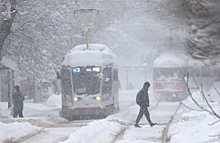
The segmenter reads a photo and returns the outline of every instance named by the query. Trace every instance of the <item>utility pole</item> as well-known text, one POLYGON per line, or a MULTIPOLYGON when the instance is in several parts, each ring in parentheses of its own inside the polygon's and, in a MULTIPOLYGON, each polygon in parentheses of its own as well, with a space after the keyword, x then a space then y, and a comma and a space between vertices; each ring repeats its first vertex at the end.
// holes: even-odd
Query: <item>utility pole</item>
POLYGON ((11 72, 9 68, 7 72, 8 76, 8 108, 12 107, 12 90, 11 85, 12 87, 11 80, 11 72))
POLYGON ((127 88, 128 90, 128 67, 126 67, 126 78, 127 88))
POLYGON ((172 50, 172 29, 171 27, 170 33, 171 35, 170 40, 171 44, 170 42, 171 46, 170 46, 172 50))
POLYGON ((2 88, 1 84, 2 80, 1 79, 2 77, 0 72, 0 103, 2 101, 1 98, 1 86, 2 88))

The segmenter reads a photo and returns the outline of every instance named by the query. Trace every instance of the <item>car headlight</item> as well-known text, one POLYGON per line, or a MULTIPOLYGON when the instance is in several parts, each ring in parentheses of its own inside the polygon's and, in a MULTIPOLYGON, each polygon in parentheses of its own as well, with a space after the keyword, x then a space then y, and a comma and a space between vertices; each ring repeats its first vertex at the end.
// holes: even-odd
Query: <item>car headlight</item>
POLYGON ((74 97, 74 101, 78 101, 78 98, 76 97, 74 97))
POLYGON ((97 101, 101 100, 101 98, 102 97, 98 96, 96 98, 97 101))

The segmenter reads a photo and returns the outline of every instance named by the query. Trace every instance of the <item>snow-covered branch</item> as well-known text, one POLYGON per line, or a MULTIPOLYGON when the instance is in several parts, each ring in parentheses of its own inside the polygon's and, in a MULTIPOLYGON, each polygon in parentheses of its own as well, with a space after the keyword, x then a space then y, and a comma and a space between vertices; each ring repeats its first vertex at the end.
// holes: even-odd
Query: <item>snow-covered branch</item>
POLYGON ((220 117, 214 110, 209 103, 206 97, 205 96, 203 89, 202 83, 201 86, 202 87, 199 87, 194 77, 192 75, 192 78, 195 84, 199 90, 201 94, 201 95, 205 101, 208 106, 210 110, 208 110, 200 105, 194 98, 192 95, 191 91, 190 91, 188 82, 189 78, 189 73, 187 74, 186 85, 187 89, 190 96, 193 101, 198 107, 204 111, 205 111, 214 116, 218 118, 219 120, 220 118, 220 117))
POLYGON ((185 107, 191 110, 196 111, 203 111, 205 110, 200 110, 194 109, 186 105, 181 101, 180 100, 180 104, 181 104, 185 107))
POLYGON ((44 0, 40 0, 34 3, 33 2, 29 2, 25 0, 24 1, 17 2, 17 5, 20 6, 33 6, 38 4, 42 2, 44 0), (26 3, 23 2, 25 1, 26 3))
POLYGON ((219 7, 220 2, 218 1, 212 1, 194 0, 190 0, 192 1, 188 1, 188 6, 189 18, 188 23, 189 27, 189 31, 190 37, 189 37, 186 45, 186 49, 191 56, 196 59, 198 59, 204 61, 210 65, 214 65, 220 62, 220 49, 219 51, 220 45, 219 46, 220 35, 219 37, 220 32, 218 29, 220 28, 219 23, 220 23, 219 19, 220 17, 219 16, 220 12, 219 7))
POLYGON ((220 122, 220 120, 218 120, 214 122, 210 124, 209 125, 211 126, 219 122, 220 122))
MULTIPOLYGON (((187 75, 186 86, 189 94, 194 103, 201 109, 204 111, 209 112, 207 113, 214 114, 212 112, 208 110, 203 107, 196 101, 192 95, 191 91, 190 91, 188 83, 189 77, 189 72, 187 75)), ((199 88, 193 76, 193 79, 198 89, 199 89, 199 88)))

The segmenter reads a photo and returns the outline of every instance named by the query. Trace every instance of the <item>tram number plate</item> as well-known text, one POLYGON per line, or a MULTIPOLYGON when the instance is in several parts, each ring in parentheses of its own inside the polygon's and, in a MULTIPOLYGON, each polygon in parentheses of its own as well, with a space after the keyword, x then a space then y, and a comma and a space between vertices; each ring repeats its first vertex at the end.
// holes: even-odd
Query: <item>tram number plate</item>
POLYGON ((86 92, 86 88, 78 88, 74 90, 76 91, 74 92, 79 93, 85 93, 86 92))

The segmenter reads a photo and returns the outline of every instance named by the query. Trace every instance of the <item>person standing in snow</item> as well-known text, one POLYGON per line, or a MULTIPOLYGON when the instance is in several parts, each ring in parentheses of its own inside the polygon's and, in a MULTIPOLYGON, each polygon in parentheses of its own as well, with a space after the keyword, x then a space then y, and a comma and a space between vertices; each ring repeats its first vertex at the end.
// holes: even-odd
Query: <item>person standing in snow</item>
POLYGON ((132 83, 130 82, 128 86, 128 90, 134 90, 134 87, 132 83))
POLYGON ((16 118, 17 118, 17 115, 19 115, 19 117, 23 118, 22 109, 23 111, 23 103, 24 99, 25 99, 23 95, 20 91, 20 90, 19 86, 15 86, 14 89, 13 99, 14 107, 13 106, 14 113, 13 117, 16 118))
POLYGON ((156 125, 156 123, 152 123, 151 118, 150 120, 150 115, 148 109, 149 105, 149 101, 148 90, 150 86, 150 83, 149 82, 145 82, 143 87, 139 92, 136 99, 137 103, 140 107, 140 110, 136 120, 136 122, 134 126, 137 127, 141 127, 138 124, 140 120, 143 116, 144 114, 147 119, 151 127, 152 126, 156 125))

